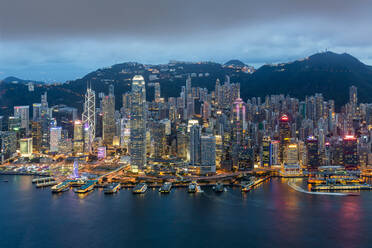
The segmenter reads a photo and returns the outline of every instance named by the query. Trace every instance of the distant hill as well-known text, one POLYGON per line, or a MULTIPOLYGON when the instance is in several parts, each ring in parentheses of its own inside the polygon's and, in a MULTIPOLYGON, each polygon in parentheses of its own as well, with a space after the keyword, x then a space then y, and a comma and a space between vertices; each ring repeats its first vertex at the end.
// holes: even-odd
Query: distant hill
POLYGON ((242 67, 246 66, 246 64, 239 60, 233 59, 235 60, 230 60, 224 64, 228 66, 229 66, 229 65, 242 67))
POLYGON ((263 96, 269 94, 279 94, 277 93, 289 94, 295 97, 303 98, 307 95, 311 95, 317 93, 322 93, 328 99, 334 99, 338 106, 347 102, 348 98, 348 87, 354 85, 358 87, 358 97, 361 102, 372 102, 372 71, 371 67, 364 64, 349 54, 338 54, 330 52, 316 54, 304 59, 288 63, 273 65, 264 65, 255 72, 242 89, 241 93, 243 97, 250 97, 256 95, 263 96))
POLYGON ((254 96, 259 96, 263 97, 270 94, 285 94, 302 99, 316 93, 322 93, 326 99, 334 99, 338 107, 348 101, 348 87, 354 85, 358 87, 358 97, 360 102, 372 102, 372 67, 364 64, 354 57, 348 54, 338 54, 329 52, 315 54, 306 58, 288 63, 272 65, 264 65, 251 74, 227 67, 226 64, 243 64, 237 60, 231 60, 224 65, 212 62, 200 63, 175 63, 164 65, 153 65, 149 66, 133 62, 122 63, 93 71, 82 78, 59 85, 53 85, 43 84, 35 86, 35 92, 29 92, 25 83, 33 80, 23 80, 12 77, 4 79, 0 85, 0 115, 12 113, 13 106, 40 102, 40 96, 43 92, 48 91, 48 100, 51 106, 57 104, 65 104, 82 110, 84 96, 88 82, 97 93, 101 92, 108 93, 108 85, 113 84, 115 88, 116 108, 120 108, 122 104, 122 94, 130 90, 132 77, 137 74, 143 75, 147 84, 147 99, 152 100, 154 90, 151 83, 160 81, 161 89, 161 96, 166 98, 179 96, 181 89, 185 84, 185 80, 188 75, 192 75, 192 86, 204 87, 210 90, 214 90, 216 79, 219 78, 222 84, 226 75, 230 76, 232 82, 239 82, 241 86, 241 97, 245 100, 254 96), (14 81, 22 82, 17 84, 11 83, 14 81))
POLYGON ((2 80, 1 81, 1 82, 6 83, 20 83, 25 84, 26 82, 26 84, 30 82, 37 84, 44 84, 44 82, 40 81, 30 80, 26 80, 11 76, 9 77, 7 77, 2 80))

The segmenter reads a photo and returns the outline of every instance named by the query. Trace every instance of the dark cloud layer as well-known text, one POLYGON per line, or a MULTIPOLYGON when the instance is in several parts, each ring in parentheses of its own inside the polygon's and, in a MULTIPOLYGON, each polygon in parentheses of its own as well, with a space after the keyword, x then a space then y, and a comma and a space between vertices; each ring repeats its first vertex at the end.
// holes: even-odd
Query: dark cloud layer
POLYGON ((0 0, 0 78, 13 74, 47 80, 63 80, 82 75, 92 69, 124 61, 133 60, 145 63, 162 63, 171 59, 190 60, 211 60, 222 62, 231 58, 237 58, 254 65, 296 59, 324 49, 329 49, 338 52, 348 52, 368 63, 372 62, 372 34, 370 25, 372 21, 372 0, 265 0, 261 1, 241 0, 120 0, 0 0))
POLYGON ((348 25, 359 24, 371 20, 372 2, 365 0, 350 1, 344 0, 314 0, 310 1, 294 0, 268 0, 264 1, 236 0, 229 1, 207 0, 129 0, 34 0, 1 0, 0 17, 1 32, 4 39, 22 36, 32 36, 49 38, 53 36, 62 37, 66 35, 82 36, 87 35, 93 35, 97 36, 106 35, 138 36, 140 37, 184 35, 196 32, 211 32, 227 28, 233 28, 237 26, 250 26, 276 22, 285 19, 293 22, 304 19, 321 20, 328 21, 324 25, 331 26, 335 24, 348 25))

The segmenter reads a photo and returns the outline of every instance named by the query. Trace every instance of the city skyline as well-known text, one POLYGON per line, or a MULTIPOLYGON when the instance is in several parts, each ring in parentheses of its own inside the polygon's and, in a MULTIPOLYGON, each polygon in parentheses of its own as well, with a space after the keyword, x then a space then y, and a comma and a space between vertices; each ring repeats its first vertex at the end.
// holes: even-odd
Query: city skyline
POLYGON ((122 247, 268 247, 371 247, 372 222, 372 63, 371 0, 311 0, 233 0, 229 1, 209 0, 190 1, 170 0, 56 0, 0 0, 0 200, 0 248, 122 247))
MULTIPOLYGON (((35 185, 36 194, 44 197, 55 204, 45 204, 46 212, 53 211, 49 207, 63 201, 84 203, 100 197, 105 200, 98 205, 103 208, 108 203, 110 210, 106 213, 115 214, 116 218, 108 226, 123 222, 117 220, 123 215, 110 206, 114 201, 125 199, 125 204, 133 204, 134 208, 117 205, 132 217, 138 216, 132 210, 148 214, 146 221, 135 217, 146 228, 157 214, 161 222, 166 214, 180 211, 179 207, 166 211, 147 211, 139 207, 152 207, 152 203, 163 201, 162 209, 173 205, 165 199, 183 201, 181 205, 194 204, 201 199, 207 200, 197 211, 209 211, 218 205, 225 213, 238 206, 246 213, 249 205, 254 203, 259 195, 264 196, 270 210, 263 215, 275 211, 277 217, 283 210, 270 207, 272 199, 276 202, 285 188, 292 199, 300 197, 306 202, 311 199, 311 210, 329 200, 340 197, 334 208, 343 204, 342 199, 355 203, 369 195, 372 188, 368 178, 372 175, 372 103, 359 103, 357 86, 351 85, 348 89, 348 102, 336 111, 334 99, 325 99, 321 93, 307 96, 303 100, 283 94, 275 94, 244 100, 240 98, 240 83, 234 81, 226 74, 223 80, 216 78, 213 90, 193 85, 194 74, 183 75, 184 84, 174 97, 163 97, 161 83, 148 81, 132 67, 129 90, 122 94, 122 107, 116 109, 115 86, 111 83, 106 84, 102 91, 93 91, 88 83, 85 94, 80 95, 80 101, 85 104, 82 111, 70 106, 72 102, 56 105, 49 105, 47 91, 38 94, 40 101, 29 105, 14 106, 12 115, 0 116, 0 176, 6 178, 3 182, 13 181, 10 187, 18 187, 19 179, 22 185, 35 185), (146 90, 153 87, 151 99, 146 99, 146 90), (31 175, 37 175, 32 179, 24 179, 31 175), (235 201, 225 199, 231 195, 235 201), (143 200, 152 202, 144 204, 143 200)), ((107 240, 98 234, 83 240, 107 240)), ((248 225, 235 220, 234 229, 248 225)), ((114 236, 114 240, 133 238, 127 235, 114 236)), ((71 218, 57 222, 48 217, 55 227, 71 218)), ((21 211, 5 208, 6 212, 10 211, 25 217, 21 211)), ((193 215, 186 220, 193 223, 200 221, 193 215)), ((26 186, 27 195, 32 195, 33 187, 26 186)), ((290 226, 286 217, 279 224, 290 226)), ((289 206, 298 200, 283 200, 289 206)), ((183 217, 171 217, 171 224, 183 217)), ((71 210, 79 209, 86 204, 79 204, 71 210)), ((69 241, 58 241, 57 245, 69 243, 69 241)), ((28 90, 33 93, 35 88, 28 85, 28 90)), ((358 239, 353 234, 350 238, 354 242, 358 239)), ((272 235, 272 231, 265 231, 264 235, 272 235)), ((143 242, 142 236, 136 236, 139 242, 143 242)), ((6 242, 18 242, 9 237, 6 242)), ((227 217, 223 223, 233 220, 227 217)), ((283 243, 293 238, 284 238, 283 243)), ((32 200, 39 201, 37 196, 32 200)))

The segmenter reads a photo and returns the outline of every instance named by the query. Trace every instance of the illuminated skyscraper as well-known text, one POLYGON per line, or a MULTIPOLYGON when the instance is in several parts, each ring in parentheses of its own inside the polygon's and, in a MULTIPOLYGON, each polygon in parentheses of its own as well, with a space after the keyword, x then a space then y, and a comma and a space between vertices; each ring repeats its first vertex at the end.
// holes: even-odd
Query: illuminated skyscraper
POLYGON ((157 82, 155 83, 154 84, 154 98, 155 102, 158 102, 156 103, 160 102, 161 94, 160 88, 160 84, 161 83, 157 82))
POLYGON ((307 164, 308 170, 315 170, 320 166, 320 162, 318 150, 318 140, 313 136, 309 136, 306 141, 307 159, 307 164))
POLYGON ((42 107, 41 103, 35 103, 32 105, 33 109, 33 115, 32 119, 35 121, 40 119, 41 117, 41 113, 42 107))
POLYGON ((176 134, 177 144, 177 157, 182 158, 180 159, 187 160, 188 158, 188 143, 187 126, 184 124, 180 124, 178 127, 176 134))
POLYGON ((223 145, 222 136, 220 135, 215 135, 216 145, 216 166, 218 169, 221 168, 221 164, 223 157, 223 145))
POLYGON ((296 144, 289 144, 286 148, 286 153, 285 164, 288 165, 298 165, 299 160, 298 151, 298 145, 296 144))
POLYGON ((11 131, 18 132, 21 127, 21 119, 20 117, 10 116, 8 118, 8 131, 11 131))
POLYGON ((151 150, 153 151, 152 153, 152 157, 158 158, 162 158, 163 155, 165 155, 166 138, 165 133, 165 125, 159 122, 155 122, 151 123, 151 139, 152 143, 151 150))
POLYGON ((0 134, 0 162, 3 163, 5 159, 6 160, 16 155, 17 143, 16 135, 15 132, 9 131, 1 131, 0 134))
POLYGON ((73 171, 72 178, 80 178, 79 171, 79 166, 78 161, 79 160, 75 159, 73 165, 73 171))
POLYGON ((344 165, 347 170, 355 170, 358 168, 359 160, 357 146, 357 138, 351 135, 346 135, 343 140, 343 146, 342 144, 343 152, 343 161, 344 165))
POLYGON ((280 149, 280 142, 278 140, 275 140, 271 141, 271 148, 270 161, 270 165, 273 166, 280 166, 280 161, 279 157, 280 149))
POLYGON ((190 127, 190 139, 189 146, 190 164, 191 166, 195 166, 200 165, 201 159, 201 129, 199 125, 197 124, 195 124, 190 127))
POLYGON ((185 99, 186 101, 186 119, 191 119, 194 114, 195 109, 194 102, 193 93, 192 95, 191 79, 190 74, 186 80, 186 89, 185 87, 186 93, 185 91, 186 95, 185 99))
POLYGON ((83 137, 83 125, 81 121, 80 120, 76 120, 74 123, 74 138, 73 149, 75 153, 79 153, 79 154, 83 153, 83 146, 84 142, 83 137))
POLYGON ((21 128, 24 128, 28 133, 29 127, 29 106, 15 106, 14 109, 14 115, 15 117, 19 117, 21 120, 21 128))
POLYGON ((114 95, 110 94, 111 95, 105 96, 102 100, 102 111, 103 117, 102 121, 103 125, 103 139, 104 143, 108 145, 112 145, 113 143, 113 139, 115 135, 115 99, 114 95))
POLYGON ((32 146, 32 138, 22 138, 24 139, 20 139, 20 152, 22 157, 27 157, 31 156, 33 151, 32 146))
POLYGON ((270 167, 271 165, 270 156, 271 158, 271 150, 272 146, 271 145, 271 141, 270 137, 266 136, 263 138, 262 145, 261 162, 261 166, 264 167, 270 167))
POLYGON ((90 153, 91 151, 92 153, 92 145, 95 137, 96 123, 96 115, 95 110, 96 112, 95 103, 96 101, 95 97, 95 93, 89 86, 85 95, 84 110, 83 114, 82 115, 82 122, 84 126, 85 137, 85 151, 90 153))
POLYGON ((59 148, 59 142, 61 139, 61 134, 62 128, 60 127, 54 127, 50 128, 50 152, 58 152, 59 148))
POLYGON ((50 115, 48 106, 47 97, 47 92, 43 92, 45 93, 41 95, 41 114, 42 118, 45 118, 46 116, 50 117, 50 115))
POLYGON ((289 144, 291 135, 290 134, 290 128, 289 119, 287 115, 282 115, 280 119, 279 120, 279 135, 280 147, 280 151, 279 155, 281 164, 284 160, 284 150, 288 145, 289 144))
POLYGON ((216 171, 216 140, 214 136, 201 136, 201 172, 204 173, 215 173, 216 171))
POLYGON ((357 94, 357 87, 353 86, 352 85, 349 89, 349 102, 351 105, 353 113, 355 113, 358 101, 357 94))
POLYGON ((145 168, 146 164, 146 91, 144 78, 140 75, 135 75, 132 80, 131 103, 130 128, 130 147, 131 163, 131 167, 133 172, 137 172, 145 168))
POLYGON ((122 106, 123 110, 127 116, 130 112, 131 108, 131 97, 130 93, 126 93, 122 95, 122 106))
POLYGON ((244 135, 244 131, 246 128, 246 108, 245 104, 241 98, 237 98, 234 102, 233 104, 232 115, 233 128, 232 139, 235 144, 239 145, 243 143, 244 135))

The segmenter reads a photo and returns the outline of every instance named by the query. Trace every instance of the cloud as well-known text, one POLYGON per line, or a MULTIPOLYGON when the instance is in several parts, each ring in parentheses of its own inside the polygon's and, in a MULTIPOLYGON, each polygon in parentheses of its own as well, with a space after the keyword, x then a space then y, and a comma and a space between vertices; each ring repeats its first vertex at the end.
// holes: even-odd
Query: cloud
POLYGON ((285 19, 294 21, 298 19, 321 19, 331 21, 324 25, 337 24, 360 23, 372 20, 369 13, 371 1, 364 0, 354 1, 340 0, 336 2, 332 0, 299 1, 295 0, 265 0, 261 1, 243 0, 222 1, 210 0, 192 0, 188 1, 174 0, 159 0, 155 1, 143 0, 110 0, 106 1, 98 0, 35 0, 31 1, 17 0, 1 0, 0 21, 2 35, 4 39, 19 37, 27 37, 32 36, 41 38, 44 36, 62 38, 66 36, 93 36, 97 37, 106 36, 122 36, 154 38, 164 38, 164 36, 175 38, 197 33, 207 33, 240 26, 254 26, 264 23, 273 23, 285 19))
MULTIPOLYGON (((82 75, 92 69, 126 61, 138 61, 144 63, 164 63, 171 59, 188 60, 210 60, 222 62, 232 58, 237 58, 254 65, 297 59, 328 48, 337 52, 349 52, 367 63, 371 62, 369 55, 372 51, 370 24, 372 20, 370 13, 371 0, 348 1, 318 0, 309 1, 287 0, 266 0, 262 1, 240 0, 225 1, 209 0, 190 1, 172 0, 109 0, 105 1, 97 0, 35 0, 31 1, 17 0, 0 0, 0 69, 6 74, 23 72, 32 69, 35 75, 47 69, 59 69, 58 80, 65 80, 77 76, 80 69, 82 75)), ((29 76, 34 75, 28 71, 29 76)))

